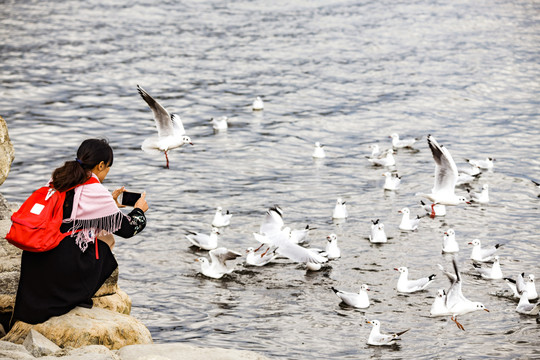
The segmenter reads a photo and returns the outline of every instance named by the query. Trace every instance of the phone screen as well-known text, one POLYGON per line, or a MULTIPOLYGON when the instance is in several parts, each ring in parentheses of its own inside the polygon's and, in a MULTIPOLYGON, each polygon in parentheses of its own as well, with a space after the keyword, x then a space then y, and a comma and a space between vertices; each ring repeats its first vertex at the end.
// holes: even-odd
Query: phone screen
POLYGON ((142 194, 140 193, 124 191, 122 194, 122 200, 121 204, 127 206, 134 206, 137 201, 141 196, 142 194))

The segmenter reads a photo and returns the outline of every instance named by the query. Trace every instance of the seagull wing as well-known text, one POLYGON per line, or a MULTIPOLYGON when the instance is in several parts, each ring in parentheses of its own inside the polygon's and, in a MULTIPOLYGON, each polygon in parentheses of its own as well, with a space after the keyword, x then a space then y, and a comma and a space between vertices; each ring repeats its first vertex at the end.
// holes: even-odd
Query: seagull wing
POLYGON ((450 194, 454 194, 454 190, 458 175, 457 167, 448 149, 438 144, 439 143, 430 134, 427 139, 430 148, 432 152, 433 157, 436 164, 435 169, 435 180, 432 192, 433 193, 445 192, 450 194))
POLYGON ((209 254, 212 261, 212 265, 216 267, 215 268, 220 270, 225 273, 229 272, 229 269, 227 268, 226 261, 235 259, 243 255, 242 254, 225 248, 221 247, 210 251, 209 254))
POLYGON ((522 273, 517 277, 516 284, 516 290, 518 294, 520 294, 524 291, 526 290, 526 285, 523 277, 524 273, 522 273))
POLYGON ((264 220, 260 227, 259 233, 269 235, 281 231, 284 225, 281 209, 277 205, 267 210, 264 220))
POLYGON ((306 263, 308 262, 313 263, 323 263, 327 261, 327 258, 326 258, 315 251, 305 248, 297 244, 291 243, 288 239, 286 243, 280 244, 276 252, 281 255, 286 257, 295 262, 306 263))
POLYGON ((157 128, 159 137, 169 136, 174 134, 173 122, 172 121, 171 116, 168 111, 151 96, 141 87, 137 84, 137 89, 139 93, 143 99, 148 105, 152 111, 154 116, 155 123, 157 128))
POLYGON ((172 114, 171 117, 172 124, 173 130, 175 136, 182 136, 186 134, 181 118, 176 114, 172 114))

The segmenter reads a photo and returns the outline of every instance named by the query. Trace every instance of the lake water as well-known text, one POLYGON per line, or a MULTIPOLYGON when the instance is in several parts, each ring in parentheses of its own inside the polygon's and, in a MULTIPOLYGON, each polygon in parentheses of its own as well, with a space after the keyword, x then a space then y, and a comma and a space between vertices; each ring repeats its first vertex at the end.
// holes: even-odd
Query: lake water
POLYGON ((22 202, 31 191, 46 181, 54 168, 73 158, 80 142, 87 137, 107 137, 115 150, 115 162, 104 185, 146 191, 150 207, 146 231, 132 239, 117 239, 116 255, 120 265, 120 286, 133 300, 132 314, 148 326, 156 343, 187 342, 197 345, 253 350, 270 357, 294 359, 423 358, 540 358, 540 327, 535 318, 517 315, 514 301, 493 294, 508 288, 503 280, 486 280, 467 275, 471 270, 469 241, 477 237, 487 244, 504 243, 499 252, 504 276, 516 277, 521 271, 539 276, 539 191, 530 180, 540 180, 540 62, 540 3, 526 0, 506 1, 257 1, 89 1, 4 1, 0 11, 0 112, 7 122, 16 153, 9 177, 0 189, 9 202, 22 202), (239 251, 258 245, 251 234, 257 231, 268 206, 280 204, 286 224, 293 228, 316 227, 309 235, 311 247, 324 247, 328 233, 336 232, 343 256, 319 272, 307 272, 302 265, 282 259, 267 267, 251 268, 237 260, 236 272, 218 281, 201 277, 195 258, 207 253, 191 248, 184 236, 187 230, 208 232, 217 205, 234 213, 231 225, 221 231, 220 245, 239 251), (476 191, 486 182, 490 187, 490 204, 448 208, 447 216, 434 219, 423 217, 417 232, 400 232, 398 210, 408 205, 413 215, 422 214, 416 192, 429 192, 433 184, 434 163, 425 139, 430 133, 449 149, 460 168, 466 165, 464 158, 495 157, 495 167, 470 185, 476 191), (463 291, 469 299, 483 302, 490 311, 460 316, 465 332, 458 329, 448 317, 428 318, 437 288, 449 288, 436 264, 451 265, 451 255, 441 255, 442 234, 452 226, 461 248, 457 258, 464 275, 463 291), (144 139, 156 133, 150 110, 136 92, 138 83, 170 110, 179 114, 195 145, 170 151, 170 170, 164 169, 164 155, 146 154, 139 149, 144 139), (396 192, 383 192, 384 170, 368 163, 369 143, 389 148, 393 131, 404 137, 422 137, 413 150, 398 150, 396 159, 403 186, 396 192), (409 330, 398 347, 384 349, 365 345, 371 328, 364 320, 380 319, 383 331, 409 330), (409 266, 411 279, 436 273, 435 283, 422 293, 397 295, 398 266, 409 266), (372 305, 365 312, 342 306, 330 287, 356 292, 363 283, 370 285, 372 305), (385 225, 390 241, 380 247, 369 244, 370 223, 378 217, 385 225), (350 215, 345 223, 335 224, 330 217, 337 197, 346 199, 350 215), (230 126, 226 133, 213 133, 209 119, 228 115, 230 126), (325 144, 327 159, 313 162, 311 155, 315 141, 325 144), (265 111, 253 113, 250 102, 258 95, 265 100, 265 111))

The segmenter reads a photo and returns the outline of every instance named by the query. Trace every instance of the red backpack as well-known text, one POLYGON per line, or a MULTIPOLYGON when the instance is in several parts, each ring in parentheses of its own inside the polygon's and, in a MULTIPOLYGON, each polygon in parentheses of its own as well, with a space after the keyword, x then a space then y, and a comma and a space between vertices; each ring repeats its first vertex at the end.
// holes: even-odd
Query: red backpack
MULTIPOLYGON (((11 217, 12 224, 9 232, 5 237, 8 242, 21 249, 32 252, 42 252, 50 250, 54 248, 67 236, 71 235, 71 232, 63 233, 59 230, 63 220, 63 205, 65 200, 66 192, 74 188, 69 189, 64 192, 59 192, 51 186, 42 187, 35 191, 21 206, 11 217)), ((96 178, 92 177, 82 185, 99 182, 96 178)))

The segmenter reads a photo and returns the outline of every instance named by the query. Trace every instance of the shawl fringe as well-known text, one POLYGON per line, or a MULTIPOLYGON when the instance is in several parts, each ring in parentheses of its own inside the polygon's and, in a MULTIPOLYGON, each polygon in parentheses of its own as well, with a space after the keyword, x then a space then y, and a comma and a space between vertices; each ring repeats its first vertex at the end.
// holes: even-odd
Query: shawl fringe
POLYGON ((123 218, 128 215, 124 215, 120 210, 114 214, 99 218, 93 219, 65 219, 63 223, 72 223, 71 227, 68 231, 76 234, 75 241, 83 253, 88 248, 88 244, 94 242, 98 234, 103 231, 107 233, 115 233, 119 228, 120 230, 123 218))

